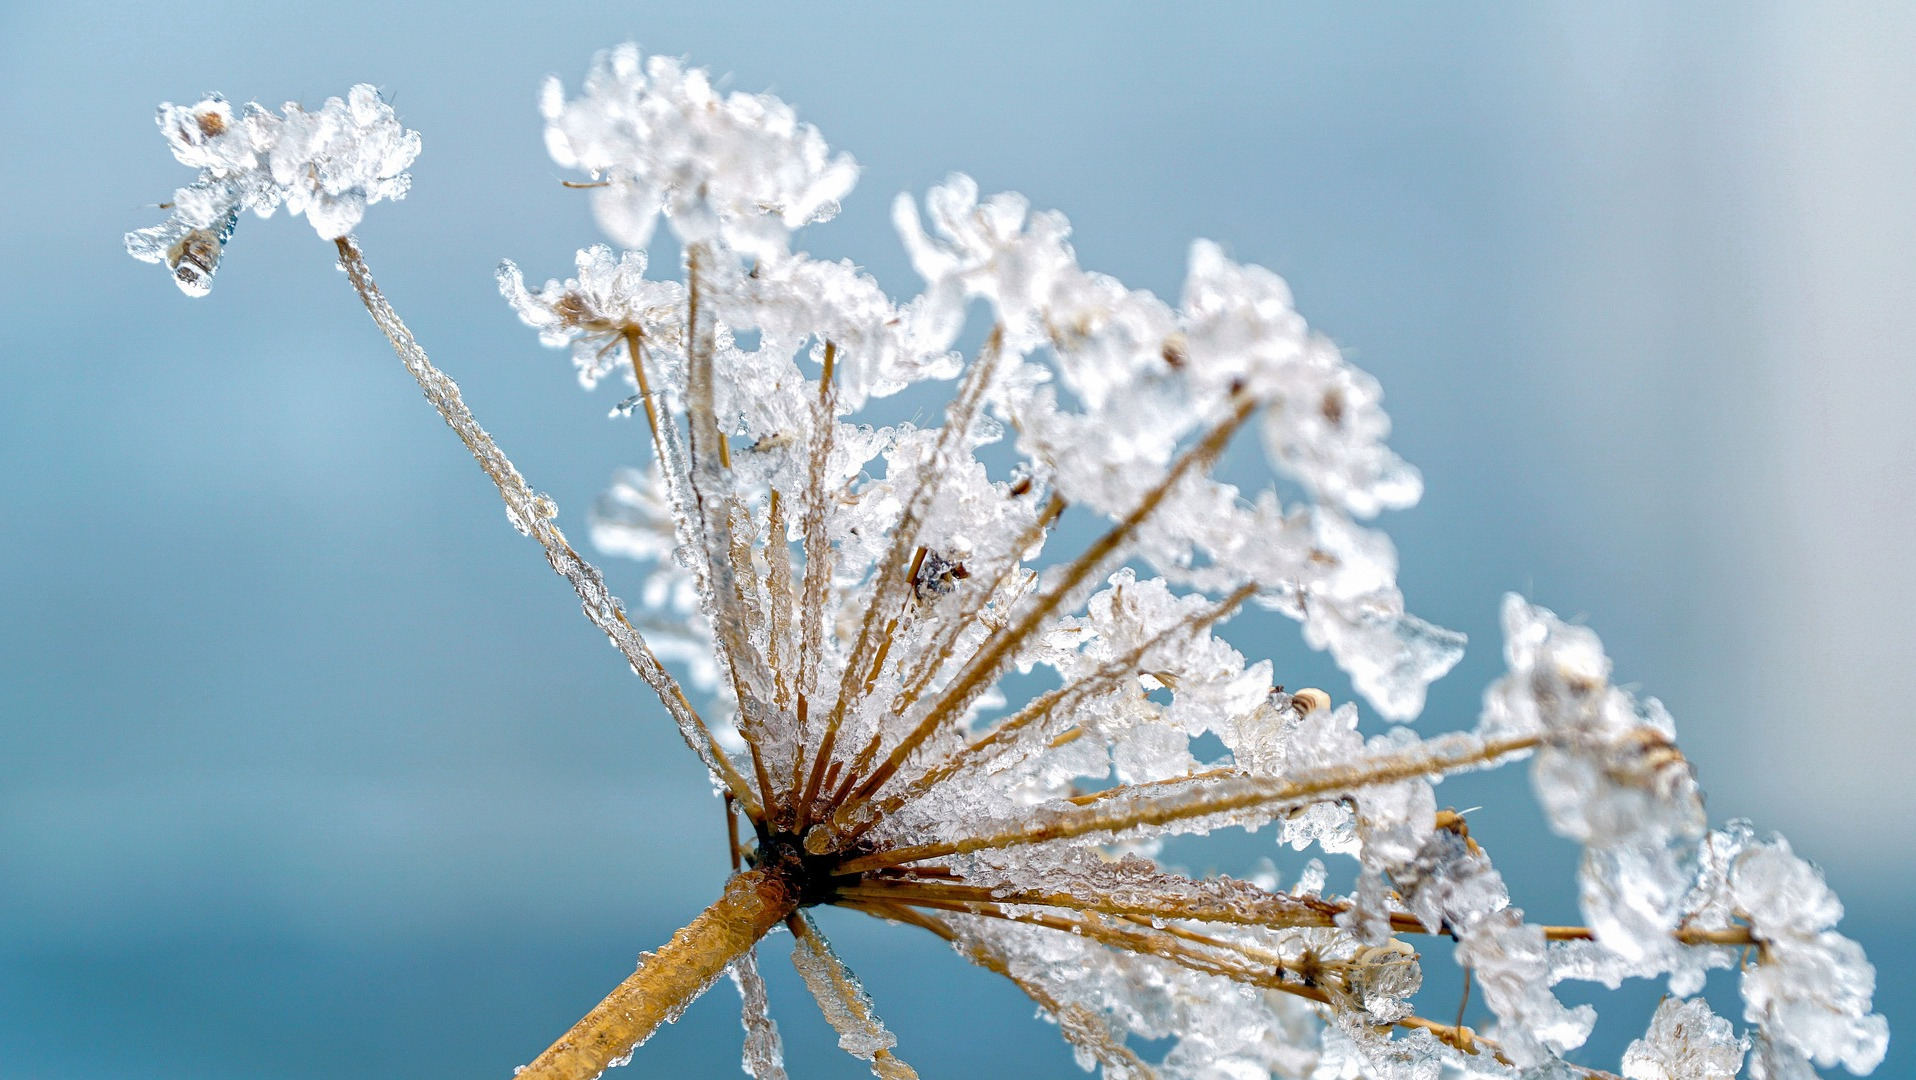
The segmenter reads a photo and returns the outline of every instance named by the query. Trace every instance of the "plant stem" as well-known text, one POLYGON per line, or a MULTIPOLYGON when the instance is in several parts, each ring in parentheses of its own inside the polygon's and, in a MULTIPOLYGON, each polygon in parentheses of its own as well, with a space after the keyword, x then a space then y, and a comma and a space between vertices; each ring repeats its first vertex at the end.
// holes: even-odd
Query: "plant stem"
POLYGON ((686 741, 738 800, 748 816, 761 817, 759 800, 712 739, 709 729, 690 705, 674 677, 666 671, 605 584, 602 573, 575 551, 552 519, 558 510, 548 497, 536 494, 464 403, 456 382, 436 368, 377 286, 355 239, 348 235, 335 240, 340 262, 362 302, 435 409, 465 444, 497 488, 517 529, 540 543, 552 568, 571 584, 583 602, 584 613, 622 653, 637 674, 655 690, 686 741))
POLYGON ((767 869, 755 869, 732 876, 722 897, 657 951, 643 956, 639 967, 570 1030, 516 1076, 516 1080, 592 1080, 613 1064, 620 1064, 661 1025, 672 1021, 736 960, 797 907, 797 893, 785 876, 767 869))

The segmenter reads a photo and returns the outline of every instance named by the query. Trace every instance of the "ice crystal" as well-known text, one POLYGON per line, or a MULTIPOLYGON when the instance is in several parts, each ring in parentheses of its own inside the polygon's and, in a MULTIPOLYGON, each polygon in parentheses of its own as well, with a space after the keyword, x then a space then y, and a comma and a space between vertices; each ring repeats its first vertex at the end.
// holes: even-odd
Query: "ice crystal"
POLYGON ((529 1068, 528 1077, 596 1077, 729 969, 742 995, 746 1072, 762 1080, 785 1075, 754 948, 781 921, 795 936, 794 964, 845 1047, 883 1079, 915 1076, 872 1001, 801 908, 830 903, 930 932, 1026 992, 1089 1068, 1115 1078, 1565 1077, 1596 1016, 1555 996, 1561 981, 1668 977, 1673 992, 1622 1063, 1632 1080, 1731 1076, 1749 1045, 1751 1076, 1800 1080, 1817 1064, 1873 1069, 1888 1038, 1861 950, 1833 930, 1842 909, 1812 866, 1738 822, 1709 834, 1698 787, 1663 706, 1617 687, 1597 636, 1515 596, 1504 601, 1506 674, 1489 689, 1477 729, 1422 737, 1405 725, 1461 653, 1462 638, 1406 612, 1390 539, 1363 521, 1418 500, 1422 478, 1390 449, 1379 386, 1297 315, 1282 279, 1197 242, 1176 305, 1078 265, 1066 218, 954 175, 893 215, 924 292, 900 303, 854 266, 792 251, 793 229, 832 216, 856 169, 776 98, 715 92, 705 72, 624 47, 601 56, 576 100, 552 81, 541 99, 552 156, 587 173, 601 224, 626 250, 587 246, 570 277, 533 288, 510 262, 497 275, 504 298, 546 345, 568 349, 581 384, 628 383, 612 416, 643 425, 650 460, 620 472, 589 518, 596 547, 643 564, 642 602, 629 612, 556 525, 557 507, 525 482, 380 294, 350 229, 366 203, 400 196, 417 141, 366 86, 316 111, 233 110, 217 97, 160 114, 175 154, 202 176, 176 196, 174 221, 128 237, 129 249, 202 293, 240 210, 306 212, 420 387, 498 486, 514 528, 535 540, 704 763, 732 821, 750 824, 724 895, 529 1068), (1581 927, 1530 922, 1461 814, 1439 805, 1443 777, 1526 758, 1549 825, 1581 846, 1581 927), (1293 884, 1178 873, 1155 858, 1165 837, 1269 825, 1281 843, 1354 858, 1356 887, 1338 896, 1315 858, 1293 884), (1336 661, 1386 725, 1238 651, 1224 628, 1247 603, 1285 614, 1336 661), (1491 1034, 1418 1015, 1426 936, 1449 935, 1491 1034), (881 425, 864 418, 873 399, 952 381, 943 415, 881 425), (1694 998, 1710 970, 1742 965, 1745 1034, 1694 998), (1247 492, 1212 470, 1232 447, 1257 444, 1272 474, 1247 492), (644 250, 662 216, 684 260, 658 279, 644 250))
POLYGON ((1666 998, 1659 1006, 1646 1035, 1632 1043, 1623 1056, 1623 1075, 1629 1080, 1731 1080, 1742 1066, 1746 1046, 1737 1038, 1729 1021, 1715 1015, 1703 999, 1666 998))
POLYGON ((1609 683, 1610 665, 1594 632, 1571 625, 1513 595, 1505 599, 1503 615, 1509 673, 1487 692, 1484 725, 1491 734, 1542 736, 1532 779, 1553 829, 1585 846, 1580 878, 1584 916, 1606 948, 1628 958, 1669 957, 1681 950, 1672 936, 1693 877, 1694 850, 1708 826, 1690 765, 1673 749, 1674 723, 1658 700, 1641 700, 1609 683))
POLYGON ((163 103, 156 119, 177 160, 201 171, 198 180, 176 191, 171 204, 174 212, 165 224, 126 234, 127 251, 143 261, 165 263, 181 289, 194 297, 207 294, 225 244, 244 210, 268 218, 283 204, 292 215, 304 213, 321 238, 344 237, 358 225, 368 204, 405 197, 411 183, 407 170, 420 150, 420 135, 402 128, 373 85, 353 86, 346 99, 330 98, 316 111, 288 102, 279 116, 252 102, 238 113, 218 94, 187 107, 163 103))
POLYGON ((737 93, 721 97, 703 70, 686 68, 673 58, 655 56, 643 61, 636 46, 625 45, 600 56, 585 83, 583 96, 568 103, 558 79, 548 80, 541 97, 548 151, 562 167, 582 169, 608 185, 593 197, 600 223, 615 240, 629 248, 644 248, 662 212, 684 236, 697 242, 720 241, 741 252, 762 255, 782 250, 789 230, 812 221, 829 219, 856 180, 856 166, 846 154, 833 155, 813 126, 798 123, 792 108, 772 96, 737 93))
POLYGON ((1825 1067, 1840 1064, 1857 1075, 1873 1070, 1886 1052, 1888 1033, 1886 1019, 1870 1012, 1876 973, 1857 944, 1832 929, 1842 916, 1842 906, 1815 866, 1796 856, 1782 836, 1758 842, 1748 827, 1735 822, 1732 829, 1709 836, 1713 860, 1728 872, 1707 877, 1692 900, 1700 908, 1699 922, 1721 920, 1725 915, 1745 923, 1763 951, 1762 961, 1744 971, 1742 981, 1746 1021, 1761 1025, 1772 1046, 1764 1051, 1774 1058, 1792 1051, 1825 1067))

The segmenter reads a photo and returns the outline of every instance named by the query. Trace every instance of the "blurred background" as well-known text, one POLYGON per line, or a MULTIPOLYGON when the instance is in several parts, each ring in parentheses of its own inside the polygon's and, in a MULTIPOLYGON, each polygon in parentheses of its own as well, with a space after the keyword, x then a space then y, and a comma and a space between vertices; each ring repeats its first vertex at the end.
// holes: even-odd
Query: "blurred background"
MULTIPOLYGON (((1433 731, 1473 723, 1482 686, 1500 670, 1497 600, 1513 588, 1600 631, 1624 680, 1665 699, 1720 818, 1750 816, 1822 864, 1881 975, 1877 1006, 1891 1018, 1890 1077, 1916 1068, 1903 1043, 1916 1006, 1908 896, 1916 883, 1911 560, 1916 254, 1916 8, 1898 4, 1321 5, 960 5, 370 4, 0 5, 0 377, 0 1065, 4 1078, 502 1077, 533 1056, 719 890, 725 859, 720 808, 658 707, 595 633, 393 359, 304 220, 243 221, 211 297, 191 302, 119 241, 191 175, 169 156, 150 119, 160 100, 318 100, 371 80, 426 139, 410 200, 371 210, 360 235, 387 294, 574 534, 613 467, 642 459, 637 428, 604 419, 616 391, 589 398, 497 299, 490 270, 505 255, 543 279, 599 234, 545 155, 533 95, 548 72, 576 87, 594 50, 629 39, 786 98, 865 168, 841 219, 800 237, 814 254, 857 259, 898 293, 917 287, 888 225, 889 198, 961 170, 1070 215, 1082 263, 1175 298, 1191 238, 1211 237, 1290 280, 1302 312, 1384 381, 1398 450, 1425 470, 1425 504, 1389 517, 1412 609, 1474 639, 1420 723, 1433 731)), ((1068 1051, 1013 987, 966 965, 926 935, 829 911, 821 916, 924 1076, 1077 1076, 1068 1051)), ((1538 921, 1574 920, 1573 850, 1544 833, 1522 773, 1446 785, 1538 921)), ((722 986, 641 1052, 633 1075, 738 1076, 736 998, 722 986)), ((763 955, 796 1077, 853 1077, 774 941, 763 955)), ((1228 635, 1292 685, 1331 678, 1287 623, 1241 620, 1228 635)), ((1582 1058, 1611 1068, 1657 998, 1654 985, 1625 994, 1582 1058)), ((1174 855, 1193 869, 1236 869, 1276 850, 1269 831, 1174 855)), ((1433 962, 1427 980, 1454 1003, 1456 970, 1433 962)), ((622 593, 637 593, 636 568, 609 567, 622 593)))

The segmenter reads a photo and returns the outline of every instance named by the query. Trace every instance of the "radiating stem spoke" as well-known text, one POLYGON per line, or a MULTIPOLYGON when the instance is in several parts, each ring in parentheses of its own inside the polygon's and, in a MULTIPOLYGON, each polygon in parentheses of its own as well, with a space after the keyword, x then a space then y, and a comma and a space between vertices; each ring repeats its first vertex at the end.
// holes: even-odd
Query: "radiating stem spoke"
POLYGON ((1256 407, 1256 401, 1246 395, 1233 400, 1231 413, 1177 459, 1164 476, 1119 523, 1093 543, 1061 572, 1054 584, 1011 625, 992 635, 927 711, 925 715, 851 797, 852 806, 878 791, 931 735, 959 716, 998 676, 1014 654, 1093 573, 1130 540, 1174 488, 1187 476, 1208 466, 1256 407))
POLYGON ((666 671, 605 584, 602 573, 573 549, 553 520, 557 510, 550 500, 535 493, 466 406, 455 382, 434 366, 378 288, 355 240, 349 236, 336 240, 341 265, 373 319, 441 416, 461 439, 500 492, 514 525, 541 544, 552 567, 573 586, 583 603, 586 616, 608 636, 642 679, 655 690, 689 745, 753 817, 760 813, 758 800, 747 783, 712 740, 708 727, 691 707, 675 679, 666 671))
POLYGON ((850 859, 841 868, 846 872, 856 872, 981 850, 1034 844, 1102 833, 1118 834, 1134 829, 1252 809, 1270 809, 1319 800, 1331 794, 1487 765, 1507 756, 1533 749, 1541 741, 1536 737, 1484 742, 1462 736, 1432 741, 1438 744, 1282 781, 1250 778, 1193 784, 1174 780, 1157 790, 1133 792, 1113 788, 1116 795, 1096 804, 1042 812, 1028 823, 993 831, 980 831, 961 839, 900 847, 850 859))

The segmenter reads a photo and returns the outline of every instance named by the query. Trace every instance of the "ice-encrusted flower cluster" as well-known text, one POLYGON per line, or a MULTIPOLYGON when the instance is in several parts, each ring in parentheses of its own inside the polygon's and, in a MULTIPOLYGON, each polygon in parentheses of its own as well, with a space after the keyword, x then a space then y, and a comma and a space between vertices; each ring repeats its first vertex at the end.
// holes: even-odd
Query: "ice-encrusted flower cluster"
MULTIPOLYGON (((1355 521, 1416 502, 1422 479, 1390 450, 1377 384, 1301 320, 1281 279, 1198 242, 1177 306, 1078 266, 1066 218, 955 176, 918 202, 900 195, 893 216, 925 291, 895 304, 863 273, 789 251, 790 230, 850 185, 849 162, 765 98, 716 99, 701 74, 624 48, 601 60, 580 100, 544 99, 554 157, 609 183, 595 198, 614 238, 642 244, 662 210, 688 250, 690 287, 642 279, 642 255, 582 252, 579 277, 530 293, 508 263, 502 290, 548 344, 570 344, 586 382, 621 369, 653 425, 654 472, 627 472, 594 513, 595 541, 652 564, 647 608, 677 611, 674 651, 710 650, 708 674, 770 784, 762 830, 794 829, 810 853, 875 866, 873 912, 931 925, 971 959, 1019 981, 1091 1064, 1115 1076, 1150 1073, 1125 1038, 1173 1038, 1159 1075, 1339 1075, 1345 1059, 1378 1076, 1412 1076, 1441 1061, 1480 1075, 1548 1066, 1583 1043, 1595 1012, 1562 1005, 1550 988, 1561 978, 1665 973, 1688 996, 1742 928, 1766 942, 1756 921, 1710 924, 1694 900, 1706 823, 1697 786, 1663 707, 1614 687, 1596 636, 1512 596, 1505 604, 1507 676, 1491 689, 1477 731, 1422 740, 1403 727, 1363 737, 1355 708, 1276 690, 1269 661, 1249 663, 1215 631, 1245 601, 1294 616, 1388 720, 1410 720, 1462 641, 1404 612, 1389 540, 1355 521), (1535 751, 1537 790, 1553 827, 1585 846, 1581 889, 1590 940, 1554 943, 1524 915, 1459 817, 1438 813, 1434 785, 1444 772, 1535 751), (1321 874, 1289 894, 1229 879, 1189 880, 1152 864, 1153 835, 1275 820, 1285 840, 1357 857, 1360 887, 1348 899, 1323 896, 1321 874), (1494 1055, 1463 1030, 1380 1034, 1410 1017, 1421 968, 1404 930, 1451 934, 1498 1026, 1494 1055), (1207 469, 1235 431, 1250 425, 1304 502, 1224 484, 1207 469), (942 426, 855 424, 867 400, 958 376, 942 426), (1097 557, 1045 558, 1062 506, 1102 522, 1110 549, 1097 557), (1044 666, 1058 689, 1015 703, 996 687, 1004 673, 1044 666), (994 319, 985 344, 967 365, 952 350, 978 300, 994 319), (723 470, 695 460, 701 429, 718 441, 723 470), (1011 465, 987 468, 978 452, 1010 437, 1011 465), (1229 754, 1202 762, 1192 741, 1211 735, 1229 754), (1187 929, 1182 952, 1161 938, 1167 919, 1187 929)), ((1737 1070, 1743 1043, 1699 1001, 1672 999, 1631 1054, 1632 1076, 1737 1070)), ((1745 978, 1761 1039, 1863 1068, 1867 1054, 1817 1039, 1766 964, 1789 962, 1769 944, 1745 978)), ((1822 999, 1825 1011, 1865 1024, 1864 992, 1822 999)))
MULTIPOLYGON (((1749 1077, 1806 1080, 1817 1065, 1873 1070, 1888 1039, 1862 950, 1834 930, 1842 909, 1813 866, 1739 822, 1713 832, 1664 707, 1617 687, 1597 636, 1513 595, 1503 604, 1506 674, 1490 687, 1476 728, 1423 737, 1409 727, 1463 639, 1405 612, 1391 541, 1364 521, 1419 499, 1422 478, 1391 450, 1378 385, 1300 318, 1281 279, 1197 242, 1176 304, 1078 266, 1066 218, 956 175, 893 214, 924 292, 900 303, 854 266, 792 251, 793 230, 830 216, 856 170, 776 98, 714 92, 706 73, 624 47, 602 56, 574 101, 553 81, 541 100, 553 157, 588 174, 602 225, 629 250, 583 249, 573 277, 532 288, 511 262, 498 272, 502 295, 547 346, 568 348, 586 389, 616 376, 634 391, 611 411, 644 426, 651 460, 619 474, 590 517, 597 548, 647 565, 640 611, 628 612, 556 526, 557 507, 518 474, 384 300, 351 239, 339 240, 342 267, 424 391, 498 486, 515 527, 532 538, 671 716, 751 832, 722 901, 523 1073, 530 1080, 595 1076, 668 1019, 728 967, 744 1004, 745 1070, 757 1080, 785 1080, 753 942, 782 921, 798 940, 793 962, 847 1049, 887 1080, 915 1077, 870 999, 800 907, 830 903, 927 930, 1027 993, 1089 1068, 1113 1078, 1375 1080, 1605 1076, 1571 1062, 1596 1016, 1557 997, 1561 981, 1668 977, 1671 992, 1621 1063, 1628 1080, 1749 1077), (1581 928, 1531 922, 1461 815, 1438 804, 1443 777, 1526 758, 1549 825, 1581 846, 1581 928), (1157 861, 1165 837, 1271 825, 1280 842, 1356 859, 1356 886, 1339 896, 1316 858, 1287 890, 1272 872, 1194 878, 1157 861), (1315 688, 1286 692, 1271 660, 1247 660, 1221 630, 1248 603, 1295 618, 1387 724, 1315 688), (1415 942, 1448 935, 1489 1030, 1419 1016, 1424 957, 1415 942), (939 422, 865 422, 872 401, 953 382, 939 422), (1215 464, 1252 431, 1274 477, 1251 492, 1217 478, 1215 464), (1740 967, 1745 1032, 1699 998, 1709 970, 1740 967), (684 280, 649 279, 645 246, 662 215, 682 245, 684 280), (670 1001, 618 997, 662 968, 679 988, 670 1001), (729 948, 688 979, 701 933, 729 948)), ((226 230, 239 209, 304 208, 323 235, 377 197, 397 197, 417 141, 365 90, 316 114, 233 113, 218 99, 161 114, 180 160, 205 170, 177 228, 226 230), (312 163, 310 185, 273 164, 280 153, 312 163)), ((163 227, 134 254, 173 250, 163 227)))
POLYGON ((405 197, 411 183, 407 170, 420 151, 419 133, 404 129, 372 85, 353 86, 345 99, 330 98, 315 111, 288 102, 278 115, 253 102, 236 112, 224 98, 214 94, 191 106, 162 104, 156 119, 176 159, 201 173, 196 181, 176 191, 167 223, 126 234, 127 251, 140 260, 166 264, 182 291, 198 297, 208 292, 224 246, 243 211, 269 218, 282 204, 290 214, 304 214, 322 239, 344 237, 359 223, 368 204, 405 197))
POLYGON ((1823 1068, 1840 1064, 1853 1073, 1868 1073, 1884 1058, 1888 1037, 1886 1018, 1870 1011, 1876 975, 1858 943, 1834 931, 1843 907, 1814 865, 1795 855, 1784 837, 1758 838, 1748 823, 1737 821, 1707 837, 1700 879, 1689 901, 1695 913, 1691 923, 1703 929, 1745 924, 1762 951, 1761 962, 1743 970, 1744 1019, 1760 1026, 1769 1077, 1813 1077, 1808 1060, 1823 1068))
POLYGON ((1683 950, 1672 937, 1694 875, 1694 851, 1708 825, 1690 765, 1674 750, 1674 722, 1657 699, 1640 700, 1609 682, 1610 664, 1594 632, 1573 626, 1513 595, 1504 602, 1505 657, 1510 672, 1486 692, 1484 727, 1494 736, 1541 737, 1532 782, 1553 829, 1585 847, 1580 876, 1583 914, 1603 947, 1635 961, 1672 962, 1683 950))
POLYGON ((764 255, 779 252, 790 229, 833 216, 856 180, 856 166, 847 154, 833 155, 814 126, 799 123, 792 108, 770 95, 718 94, 706 73, 661 55, 645 59, 629 44, 602 55, 585 81, 584 96, 568 102, 558 78, 548 80, 541 97, 548 149, 560 166, 581 169, 607 186, 595 193, 594 206, 605 232, 627 247, 644 248, 661 213, 672 219, 680 234, 698 241, 721 240, 741 252, 764 255))

